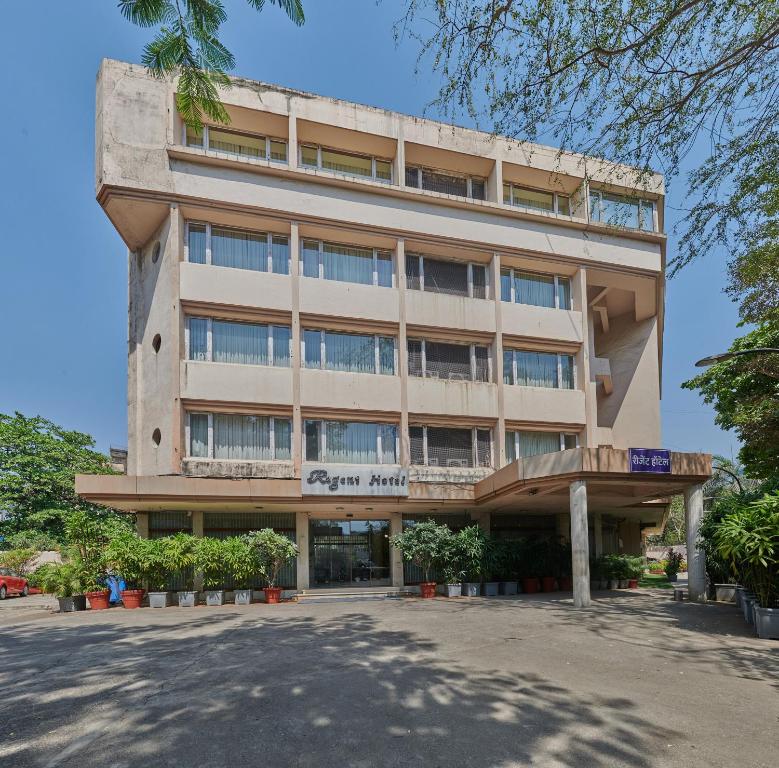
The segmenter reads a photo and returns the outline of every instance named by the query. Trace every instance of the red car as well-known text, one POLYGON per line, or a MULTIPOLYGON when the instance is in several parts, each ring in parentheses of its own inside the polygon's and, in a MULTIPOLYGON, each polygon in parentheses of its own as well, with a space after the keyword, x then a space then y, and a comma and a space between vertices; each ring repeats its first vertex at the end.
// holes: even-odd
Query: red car
POLYGON ((5 568, 0 568, 0 600, 4 599, 9 595, 18 595, 25 597, 29 594, 29 589, 27 579, 12 574, 10 570, 5 568))

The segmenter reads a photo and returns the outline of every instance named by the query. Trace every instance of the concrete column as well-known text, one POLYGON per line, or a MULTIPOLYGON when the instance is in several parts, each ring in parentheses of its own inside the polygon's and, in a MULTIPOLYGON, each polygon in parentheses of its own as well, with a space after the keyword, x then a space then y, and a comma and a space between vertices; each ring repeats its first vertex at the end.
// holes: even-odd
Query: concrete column
POLYGON ((591 328, 587 289, 587 269, 582 266, 572 278, 572 287, 573 309, 581 311, 582 325, 582 336, 583 342, 579 352, 576 356, 577 378, 577 385, 584 393, 585 405, 586 425, 580 440, 580 447, 597 447, 597 403, 595 382, 591 378, 590 361, 594 353, 594 338, 591 328))
POLYGON ((297 575, 297 587, 298 591, 309 589, 309 523, 308 514, 304 512, 295 512, 296 524, 296 543, 298 547, 298 551, 296 567, 297 575))
POLYGON ((396 154, 392 164, 393 180, 394 184, 401 187, 405 185, 405 150, 404 135, 402 121, 398 120, 396 123, 396 133, 397 139, 396 154))
POLYGON ((505 441, 506 428, 504 412, 503 349, 502 336, 502 310, 500 292, 500 254, 496 252, 493 255, 491 267, 491 279, 490 283, 495 310, 496 332, 493 347, 493 381, 497 388, 498 415, 497 426, 494 438, 495 442, 495 449, 494 464, 496 469, 505 466, 506 462, 505 441))
POLYGON ((602 520, 602 513, 597 512, 593 514, 593 519, 594 537, 595 557, 601 557, 603 554, 603 543, 602 520))
POLYGON ((502 161, 499 157, 494 160, 494 166, 488 177, 487 181, 486 198, 490 201, 499 203, 503 203, 503 188, 502 161))
POLYGON ((587 607, 591 604, 590 590, 589 549, 587 519, 587 487, 585 481, 577 480, 570 483, 570 507, 573 587, 574 607, 579 608, 587 607))
POLYGON ((297 129, 297 116, 294 110, 291 109, 288 118, 288 167, 295 170, 298 166, 298 152, 297 129))
POLYGON ((474 510, 469 514, 473 523, 476 523, 483 532, 488 535, 490 534, 491 524, 491 515, 489 511, 481 510, 474 510))
POLYGON ((685 516, 687 535, 688 590, 690 601, 705 602, 706 598, 706 585, 705 552, 697 545, 700 525, 703 514, 703 484, 699 484, 686 488, 684 492, 685 516))
MULTIPOLYGON (((191 511, 191 517, 192 535, 198 537, 203 537, 204 533, 204 513, 201 511, 191 511)), ((203 591, 203 577, 201 572, 195 572, 194 577, 194 589, 197 591, 203 591)))
MULTIPOLYGON (((394 547, 390 545, 390 561, 391 581, 392 587, 404 587, 403 562, 400 551, 394 547)), ((393 511, 390 515, 390 537, 402 533, 402 513, 393 511)))
POLYGON ((398 287, 399 301, 399 327, 397 352, 398 364, 398 372, 401 383, 401 406, 399 440, 400 445, 399 456, 401 465, 405 467, 410 466, 410 447, 408 421, 408 394, 407 390, 408 382, 407 338, 406 323, 405 295, 406 287, 405 258, 405 239, 398 239, 396 249, 396 283, 398 287))
POLYGON ((136 531, 138 536, 142 538, 149 538, 149 512, 136 512, 136 531))
POLYGON ((290 270, 292 303, 291 341, 292 345, 291 356, 292 378, 292 454, 295 477, 301 477, 302 453, 302 429, 300 383, 301 362, 300 358, 301 346, 301 332, 299 307, 300 301, 300 281, 299 277, 300 249, 299 223, 293 222, 290 228, 290 270))

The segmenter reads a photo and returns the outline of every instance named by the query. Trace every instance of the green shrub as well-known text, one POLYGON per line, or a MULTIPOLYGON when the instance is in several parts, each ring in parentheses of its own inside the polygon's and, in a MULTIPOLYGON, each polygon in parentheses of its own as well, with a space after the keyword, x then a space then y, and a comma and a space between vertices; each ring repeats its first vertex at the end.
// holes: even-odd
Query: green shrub
POLYGON ((59 549, 59 542, 53 537, 46 532, 34 530, 24 530, 8 535, 3 543, 4 548, 9 549, 32 549, 37 552, 46 551, 54 551, 59 549))
POLYGON ((411 525, 400 533, 393 536, 390 543, 399 550, 404 560, 412 562, 422 570, 425 582, 430 582, 430 572, 437 564, 442 563, 446 554, 451 550, 450 543, 453 534, 447 526, 430 520, 411 525))
POLYGON ((666 562, 664 570, 666 575, 669 579, 677 575, 683 561, 682 555, 670 548, 667 553, 666 562))
POLYGON ((103 556, 103 561, 107 569, 125 581, 127 589, 138 589, 143 588, 148 579, 150 564, 149 540, 141 538, 134 532, 128 530, 121 532, 107 543, 103 556))
POLYGON ((202 574, 204 587, 208 589, 216 589, 223 583, 226 569, 226 554, 223 540, 211 537, 197 538, 194 550, 194 567, 196 571, 202 574))
POLYGON ((23 577, 31 570, 32 564, 39 554, 35 549, 23 548, 25 549, 15 549, 4 551, 0 551, 0 566, 8 569, 14 574, 23 577))
POLYGON ((58 598, 64 598, 82 594, 89 590, 92 585, 86 583, 83 574, 76 565, 69 563, 60 563, 56 564, 47 564, 39 575, 40 586, 43 591, 49 594, 53 594, 58 598))
POLYGON ((192 591, 194 587, 194 571, 196 538, 189 534, 181 532, 161 540, 162 544, 162 553, 168 565, 170 574, 179 574, 185 586, 185 591, 192 591))
POLYGON ((246 589, 251 587, 254 577, 262 571, 257 550, 252 546, 250 537, 244 536, 235 536, 223 540, 225 566, 227 571, 233 578, 237 589, 246 589))
POLYGON ((260 571, 269 587, 274 589, 280 571, 289 561, 297 556, 298 550, 297 545, 284 535, 276 532, 272 529, 266 528, 259 531, 252 532, 248 535, 250 543, 257 553, 257 561, 260 567, 260 571))
POLYGON ((472 525, 462 529, 455 534, 457 547, 460 554, 464 579, 470 582, 480 581, 485 574, 485 556, 489 542, 488 538, 478 525, 472 525))

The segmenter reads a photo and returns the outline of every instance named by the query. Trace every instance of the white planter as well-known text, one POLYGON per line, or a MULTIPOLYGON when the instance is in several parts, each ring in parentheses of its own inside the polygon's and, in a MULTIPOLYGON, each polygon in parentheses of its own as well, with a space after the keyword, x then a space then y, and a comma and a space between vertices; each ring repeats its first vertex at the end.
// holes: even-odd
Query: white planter
POLYGON ((764 608, 755 605, 755 623, 758 637, 762 639, 779 639, 779 609, 775 608, 764 608))
POLYGON ((609 579, 607 583, 607 588, 611 590, 614 590, 618 588, 619 584, 618 580, 614 579, 609 579))
POLYGON ((480 592, 480 583, 476 582, 462 582, 461 588, 462 592, 462 596, 467 597, 474 597, 479 596, 480 592))
POLYGON ((444 585, 445 595, 450 598, 458 597, 462 596, 462 585, 458 583, 444 585))
POLYGON ((149 608, 164 608, 169 606, 170 602, 170 593, 166 591, 162 592, 148 592, 149 602, 149 608))
POLYGON ((715 584, 715 590, 716 600, 719 602, 735 602, 736 596, 736 584, 715 584))
POLYGON ((234 592, 234 603, 237 605, 249 605, 252 601, 252 594, 253 590, 249 589, 236 589, 234 592))
POLYGON ((505 581, 503 582, 499 582, 499 594, 504 595, 516 595, 518 592, 518 581, 505 581))
POLYGON ((176 594, 178 594, 178 601, 179 607, 195 607, 198 602, 198 591, 181 591, 176 594))
POLYGON ((220 606, 225 604, 225 593, 221 590, 205 590, 206 605, 211 606, 220 606))
POLYGON ((629 580, 625 579, 620 579, 618 583, 618 588, 621 589, 627 589, 629 586, 629 580))

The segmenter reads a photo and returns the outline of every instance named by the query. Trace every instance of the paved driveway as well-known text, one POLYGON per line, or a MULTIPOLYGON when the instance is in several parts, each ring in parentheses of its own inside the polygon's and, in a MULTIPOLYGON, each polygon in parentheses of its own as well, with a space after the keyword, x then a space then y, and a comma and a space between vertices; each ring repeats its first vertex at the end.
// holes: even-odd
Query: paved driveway
POLYGON ((0 765, 92 768, 355 766, 495 767, 528 766, 776 766, 779 725, 779 644, 751 638, 733 607, 674 603, 667 592, 604 595, 591 610, 574 612, 569 601, 541 597, 422 601, 414 599, 342 603, 128 611, 122 609, 69 615, 2 612, 0 638, 3 662, 0 675, 0 765))

